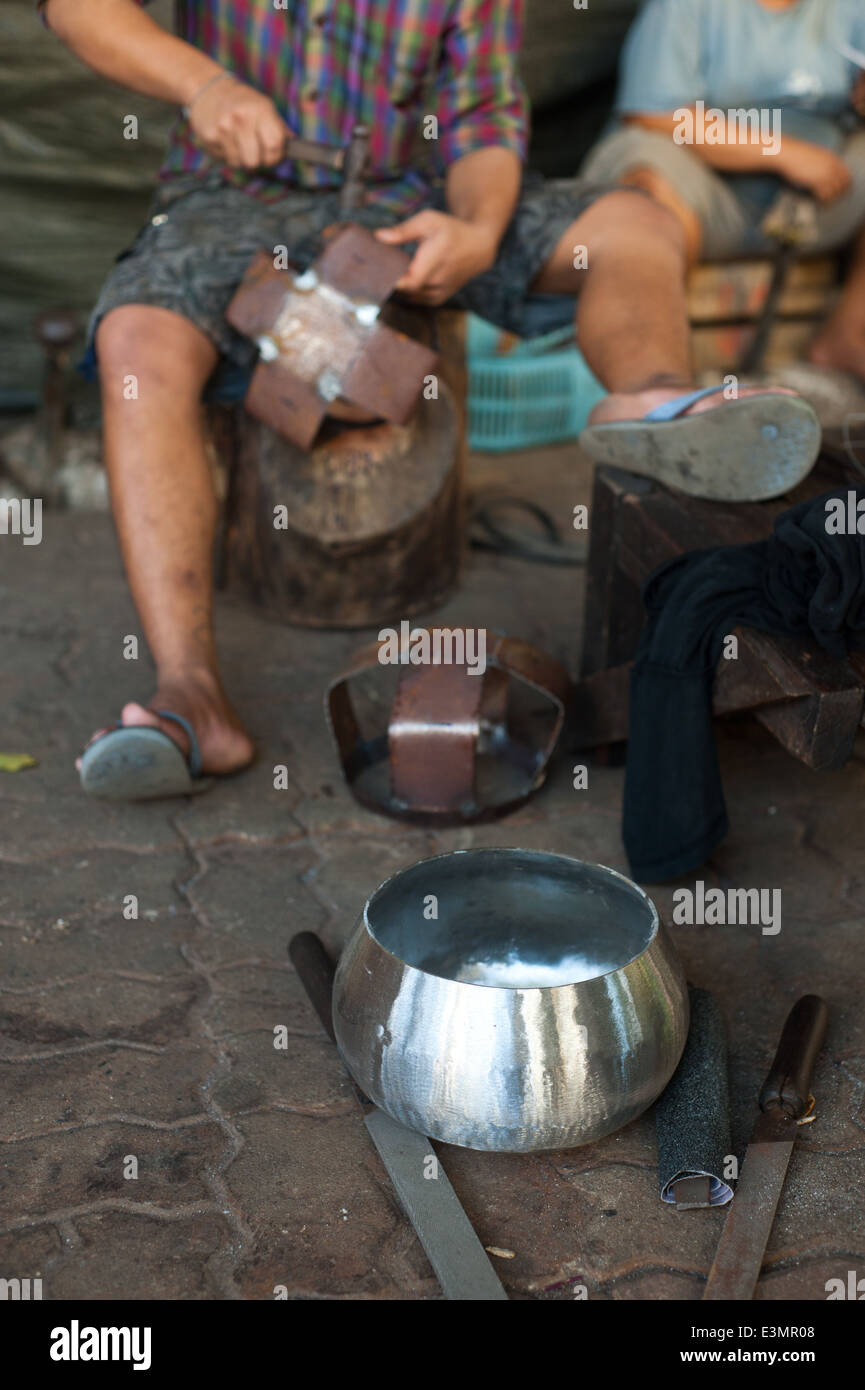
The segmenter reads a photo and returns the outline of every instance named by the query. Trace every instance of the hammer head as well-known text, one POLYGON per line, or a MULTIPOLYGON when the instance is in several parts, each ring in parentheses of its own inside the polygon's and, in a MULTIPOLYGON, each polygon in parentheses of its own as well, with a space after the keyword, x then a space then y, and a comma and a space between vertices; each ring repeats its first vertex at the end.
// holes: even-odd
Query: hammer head
POLYGON ((362 205, 364 198, 364 185, 370 154, 370 133, 367 125, 357 124, 353 129, 349 142, 346 148, 343 166, 343 182, 340 200, 340 209, 344 215, 362 205))

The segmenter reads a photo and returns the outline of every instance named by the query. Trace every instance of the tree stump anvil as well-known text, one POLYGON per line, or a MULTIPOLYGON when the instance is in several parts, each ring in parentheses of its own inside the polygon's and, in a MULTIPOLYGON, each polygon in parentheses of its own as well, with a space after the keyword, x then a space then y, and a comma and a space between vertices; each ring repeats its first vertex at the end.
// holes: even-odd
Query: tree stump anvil
POLYGON ((306 271, 276 269, 271 255, 263 250, 252 261, 227 310, 227 319, 234 327, 257 343, 260 355, 244 402, 250 413, 303 449, 311 447, 331 403, 339 398, 377 417, 404 425, 410 418, 428 375, 433 372, 439 357, 435 351, 379 321, 381 308, 408 267, 409 259, 399 248, 387 246, 358 224, 347 224, 330 237, 320 255, 306 271))

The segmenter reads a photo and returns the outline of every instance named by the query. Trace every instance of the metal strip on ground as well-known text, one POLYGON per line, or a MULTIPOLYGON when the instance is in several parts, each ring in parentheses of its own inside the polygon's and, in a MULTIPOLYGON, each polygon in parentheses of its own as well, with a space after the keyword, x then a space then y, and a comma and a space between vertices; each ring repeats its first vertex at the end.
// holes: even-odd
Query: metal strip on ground
POLYGON ((447 1299, 469 1301, 507 1301, 508 1297, 492 1266, 486 1253, 441 1166, 437 1164, 437 1177, 425 1177, 425 1164, 434 1154, 428 1139, 397 1123, 381 1110, 376 1109, 365 1117, 365 1123, 410 1220, 428 1257, 447 1299))

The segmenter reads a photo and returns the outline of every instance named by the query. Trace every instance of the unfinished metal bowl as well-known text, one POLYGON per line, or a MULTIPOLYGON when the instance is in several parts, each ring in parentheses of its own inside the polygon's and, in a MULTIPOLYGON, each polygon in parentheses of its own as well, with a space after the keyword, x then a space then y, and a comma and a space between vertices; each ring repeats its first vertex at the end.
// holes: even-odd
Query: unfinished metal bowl
POLYGON ((610 1134, 643 1112, 666 1086, 683 1052, 690 1016, 682 965, 650 899, 631 881, 611 869, 562 856, 519 849, 480 849, 447 854, 418 863, 387 880, 370 897, 340 961, 334 985, 333 1012, 337 1041, 348 1069, 363 1090, 393 1118, 436 1139, 473 1149, 523 1152, 576 1146, 610 1134))

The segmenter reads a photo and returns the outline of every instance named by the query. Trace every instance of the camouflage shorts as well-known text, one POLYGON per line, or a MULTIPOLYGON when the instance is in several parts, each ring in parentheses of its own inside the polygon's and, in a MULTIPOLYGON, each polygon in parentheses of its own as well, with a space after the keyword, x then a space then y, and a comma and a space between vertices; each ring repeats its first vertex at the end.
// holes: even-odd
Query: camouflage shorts
MULTIPOLYGON (((213 178, 186 175, 160 186, 153 200, 148 220, 131 247, 119 256, 102 289, 91 319, 88 354, 82 366, 91 375, 95 364, 93 336, 100 319, 117 306, 132 304, 158 306, 177 312, 191 321, 215 343, 223 360, 207 394, 213 399, 238 399, 243 393, 257 350, 225 321, 225 310, 250 260, 260 249, 286 246, 291 263, 304 266, 318 254, 321 230, 338 219, 338 193, 330 191, 291 189, 276 203, 264 203, 213 178)), ((568 296, 531 294, 529 287, 572 221, 609 188, 575 179, 548 181, 530 173, 525 179, 520 200, 493 267, 464 286, 452 302, 522 337, 532 337, 569 322, 574 303, 568 296)), ((372 228, 392 224, 398 218, 373 204, 352 214, 354 219, 372 228)), ((435 190, 428 206, 444 208, 442 192, 435 190)))

